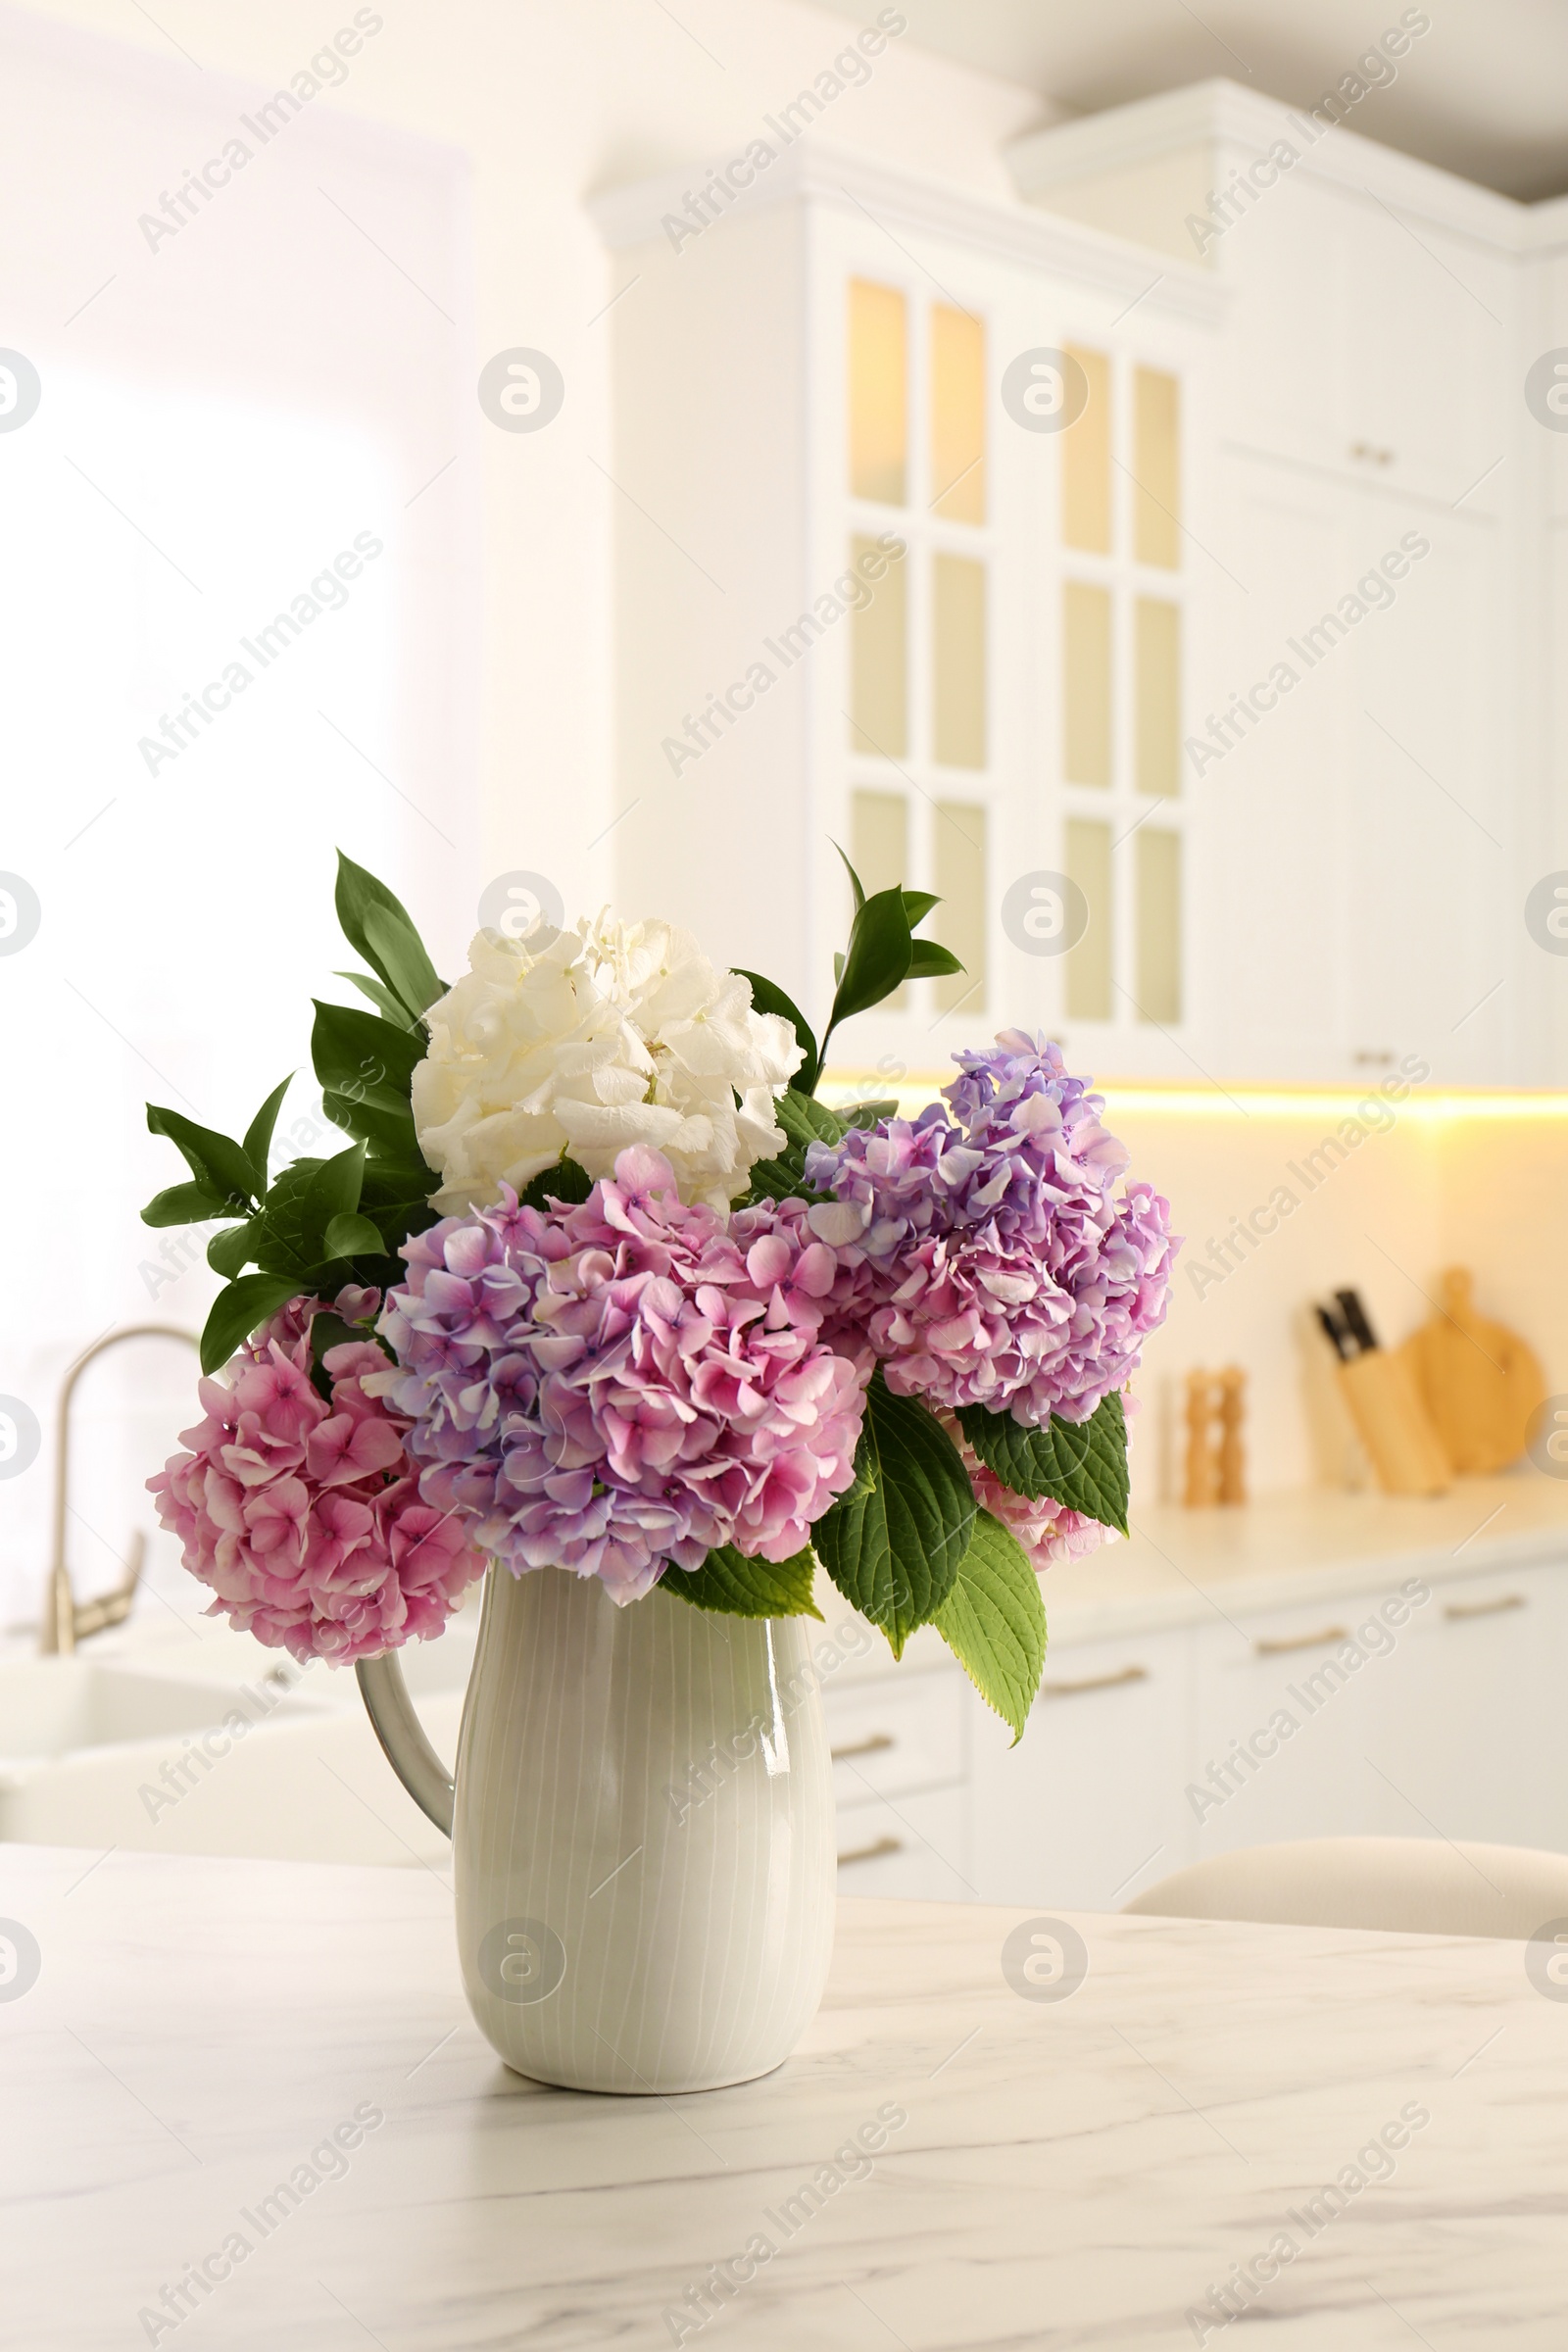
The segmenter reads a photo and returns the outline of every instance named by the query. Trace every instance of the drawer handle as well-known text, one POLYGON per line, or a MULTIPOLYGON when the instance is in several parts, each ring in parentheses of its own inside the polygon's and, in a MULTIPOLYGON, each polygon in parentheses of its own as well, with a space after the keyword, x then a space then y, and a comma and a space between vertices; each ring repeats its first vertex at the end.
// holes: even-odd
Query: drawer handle
POLYGON ((1462 1620, 1487 1616, 1527 1606, 1526 1595, 1511 1593, 1493 1598, 1471 1602, 1461 1602, 1446 1604, 1444 1616, 1450 1620, 1462 1620))
POLYGON ((1064 1697, 1136 1683, 1149 1679, 1149 1671, 1145 1666, 1133 1664, 1114 1672, 1071 1682, 1043 1683, 1038 1695, 1042 1698, 1064 1697))
POLYGON ((1346 1628, 1332 1626, 1319 1632, 1288 1638, 1258 1639, 1254 1641, 1254 1649, 1257 1655, 1273 1655, 1343 1642, 1349 1638, 1346 1628))
POLYGON ((839 1855, 837 1859, 840 1868, 902 1852, 905 1848, 903 1839, 895 1837, 883 1836, 869 1844, 839 1855))
POLYGON ((897 1740, 891 1736, 879 1731, 858 1741, 833 1748, 830 1752, 832 1761, 848 1760, 860 1756, 884 1751, 895 1746, 897 1740))

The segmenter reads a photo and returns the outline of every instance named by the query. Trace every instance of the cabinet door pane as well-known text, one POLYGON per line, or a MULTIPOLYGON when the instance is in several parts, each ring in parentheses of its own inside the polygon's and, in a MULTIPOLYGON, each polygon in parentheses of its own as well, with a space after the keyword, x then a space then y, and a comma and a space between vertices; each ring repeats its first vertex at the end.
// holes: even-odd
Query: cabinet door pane
MULTIPOLYGON (((867 895, 906 885, 909 871, 907 803, 904 794, 856 789, 852 796, 851 822, 851 859, 867 895)), ((889 1009, 902 1010, 907 1007, 908 990, 903 986, 884 1002, 889 1009)))
POLYGON ((1140 793, 1173 797, 1180 789, 1180 610, 1164 600, 1138 599, 1135 610, 1136 783, 1140 793))
POLYGON ((938 802, 935 812, 934 885, 943 900, 926 927, 930 935, 952 951, 965 967, 963 973, 939 977, 935 983, 936 1002, 943 1012, 961 1006, 975 1015, 984 1010, 987 979, 986 857, 987 809, 977 804, 945 800, 938 802))
POLYGON ((852 860, 867 895, 905 886, 908 870, 907 804, 903 794, 857 789, 852 796, 852 860))
POLYGON ((1179 460, 1179 391, 1176 377, 1162 371, 1141 368, 1134 372, 1134 555, 1140 563, 1175 569, 1179 564, 1180 474, 1179 460))
POLYGON ((1090 584, 1070 581, 1063 586, 1063 760, 1066 781, 1106 788, 1111 782, 1111 721, 1112 606, 1109 591, 1090 584))
POLYGON ((985 365, 985 330, 981 321, 962 311, 939 304, 931 314, 931 483, 934 513, 948 520, 982 523, 986 513, 984 370, 985 365))
MULTIPOLYGON (((866 604, 856 609, 852 617, 851 749, 897 759, 907 752, 906 561, 888 565, 866 604)), ((852 564, 859 565, 878 556, 877 543, 867 536, 852 540, 852 564)))
POLYGON ((1179 1022, 1182 1016, 1181 838, 1178 834, 1149 826, 1136 835, 1138 906, 1137 998, 1140 1018, 1163 1024, 1179 1022))
POLYGON ((1083 892, 1090 911, 1086 934, 1066 956, 1066 1009, 1070 1017, 1101 1020, 1112 1017, 1112 960, 1111 828, 1102 822, 1074 818, 1066 821, 1066 871, 1083 892))
POLYGON ((1088 383, 1088 399, 1082 415, 1062 433, 1062 538, 1065 546, 1105 554, 1111 548, 1110 370, 1105 355, 1079 348, 1069 348, 1067 356, 1081 366, 1088 383))
POLYGON ((986 576, 984 564, 966 558, 938 553, 933 560, 933 756, 940 764, 979 769, 986 764, 986 576))
POLYGON ((853 495, 898 506, 906 502, 907 422, 906 368, 907 350, 906 307, 904 296, 895 288, 854 279, 849 286, 849 337, 850 484, 853 495))

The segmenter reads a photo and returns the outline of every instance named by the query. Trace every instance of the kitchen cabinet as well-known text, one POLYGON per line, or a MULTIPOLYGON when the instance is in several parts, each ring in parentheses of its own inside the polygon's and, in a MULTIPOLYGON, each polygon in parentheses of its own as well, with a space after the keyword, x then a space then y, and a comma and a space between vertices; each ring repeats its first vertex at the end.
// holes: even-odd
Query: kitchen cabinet
POLYGON ((1555 1565, 1445 1582, 1412 1606, 1400 1599, 1400 1587, 1244 1622, 1242 1639, 1225 1627, 1200 1629, 1197 1636, 1197 1733, 1192 1802, 1200 1853, 1293 1838, 1328 1835, 1422 1835, 1560 1848, 1568 1846, 1568 1741, 1559 1695, 1562 1659, 1568 1647, 1568 1573, 1555 1565), (1402 1615, 1396 1628, 1383 1614, 1392 1606, 1402 1615))
POLYGON ((838 1816, 840 1893, 892 1896, 907 1899, 960 1901, 976 1899, 974 1886, 963 1861, 965 1851, 963 1791, 957 1787, 891 1800, 842 1808, 838 1816))
POLYGON ((956 1667, 940 1666, 878 1676, 864 1685, 827 1688, 824 1708, 833 1762, 841 1891, 921 1899, 973 1900, 965 1801, 972 1716, 970 1688, 956 1667))
POLYGON ((1552 1566, 1466 1579, 1436 1589, 1431 1605, 1414 1615, 1394 1701, 1372 1730, 1366 1752, 1373 1763, 1397 1780, 1407 1799, 1406 1824, 1424 1815, 1447 1838, 1568 1848, 1568 1715, 1562 1700, 1563 1664, 1568 1655, 1568 1569, 1552 1566))
MULTIPOLYGON (((1200 1621, 1054 1645, 1025 1736, 1017 1746, 957 1677, 925 1676, 933 1687, 951 1679, 967 1716, 963 1840, 940 1856, 967 1881, 961 1899, 1102 1910, 1119 1909, 1139 1890, 1208 1852, 1329 1835, 1432 1836, 1568 1850, 1568 1718, 1561 1704, 1562 1660, 1568 1655, 1568 1556, 1512 1567, 1501 1561, 1471 1574, 1396 1561, 1354 1580, 1325 1576, 1323 1595, 1266 1609, 1249 1601, 1245 1586, 1200 1621)), ((858 1846, 900 1832, 864 1803, 857 1807, 858 1846)), ((913 1862, 888 1854, 886 1892, 913 1891, 913 1862)))
POLYGON ((614 306, 616 538, 621 900, 693 923, 722 956, 774 976, 814 1019, 853 910, 836 842, 875 889, 901 881, 940 895, 929 928, 963 959, 961 981, 916 980, 834 1039, 834 1060, 892 1080, 944 1068, 952 1049, 1013 1023, 1055 1031, 1088 1066, 1179 1078, 1192 1070, 1189 895, 1204 862, 1179 768, 1187 604, 1200 561, 1187 534, 1187 436, 1224 294, 1194 263, 1160 268, 1126 242, 818 144, 791 146, 745 198, 673 249, 665 223, 690 183, 644 183, 600 197, 593 210, 620 267, 614 306), (1088 939, 1063 945, 1022 920, 1007 893, 1066 872, 1086 893, 1088 939), (1078 657, 1086 624, 1099 650, 1092 672, 1078 657), (758 842, 766 841, 768 890, 758 892, 758 842))
POLYGON ((953 1046, 1006 1021, 1049 1028, 1081 1065, 1120 1077, 1362 1083, 1416 1054, 1439 1084, 1553 1084, 1568 1074, 1568 979, 1525 933, 1523 898, 1568 852, 1552 832, 1551 620, 1564 609, 1553 537, 1565 462, 1519 393, 1529 363, 1568 334, 1560 300, 1568 213, 1519 205, 1362 139, 1351 125, 1311 135, 1269 101, 1219 82, 1051 127, 1007 151, 1023 203, 994 202, 822 144, 795 144, 698 235, 669 236, 691 176, 613 190, 593 207, 617 261, 614 447, 622 898, 692 922, 736 961, 770 971, 814 1013, 851 911, 835 840, 879 883, 902 879, 944 897, 932 925, 964 958, 964 983, 917 982, 845 1030, 834 1057, 890 1081, 942 1068, 953 1046), (1083 891, 1085 937, 1060 955, 1008 910, 1007 891, 1064 873, 1083 891), (1281 137, 1299 158, 1219 235, 1196 237, 1190 223, 1281 137), (1017 368, 1045 358, 1045 411, 1023 402, 1017 368), (771 890, 758 899, 755 845, 766 838, 771 890))
POLYGON ((1193 1858, 1193 1822, 1184 1795, 1183 1768, 1192 1744, 1192 1653, 1189 1634, 1180 1630, 1072 1645, 1051 1654, 1024 1738, 1015 1748, 999 1721, 976 1715, 969 1798, 974 1881, 979 1900, 1100 1910, 1118 1909, 1144 1886, 1193 1858))
POLYGON ((1193 1054, 1214 1075, 1342 1083, 1375 1076, 1415 1052, 1440 1083, 1561 1084, 1568 993, 1524 930, 1522 903, 1536 877, 1563 861, 1545 819, 1553 758, 1542 709, 1551 668, 1544 606, 1548 468, 1562 464, 1520 395, 1530 362, 1568 335, 1558 293, 1564 208, 1522 206, 1382 147, 1219 81, 1033 133, 1008 151, 1018 187, 1037 206, 1114 225, 1169 257, 1198 253, 1230 299, 1190 427, 1196 538, 1189 751, 1197 765, 1190 829, 1205 867, 1194 893, 1193 1054), (1291 649, 1410 535, 1430 545, 1387 607, 1373 608, 1312 662, 1291 649), (1237 739, 1218 761, 1191 745, 1230 710, 1237 739), (1297 157, 1287 170, 1253 169, 1284 140, 1297 157), (1270 693, 1271 666, 1285 661, 1298 675, 1290 689, 1270 693), (1210 194, 1243 187, 1227 221, 1210 194), (1236 706, 1261 685, 1266 715, 1236 706))
POLYGON ((1214 593, 1214 624, 1197 642, 1192 758, 1210 859, 1195 906, 1197 977, 1214 1067, 1250 1079, 1373 1083, 1413 1054, 1438 1084, 1492 1082, 1528 1070, 1532 1041, 1516 974, 1523 931, 1515 883, 1517 731, 1514 715, 1489 699, 1489 681, 1507 673, 1507 584, 1499 525, 1486 515, 1434 512, 1426 502, 1280 460, 1231 454, 1220 464, 1215 541, 1232 580, 1214 593))

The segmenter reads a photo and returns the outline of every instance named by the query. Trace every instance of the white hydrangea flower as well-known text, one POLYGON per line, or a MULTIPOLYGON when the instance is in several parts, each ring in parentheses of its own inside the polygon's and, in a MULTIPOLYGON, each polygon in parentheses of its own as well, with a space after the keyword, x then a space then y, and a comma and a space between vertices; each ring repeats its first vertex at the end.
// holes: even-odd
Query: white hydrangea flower
POLYGON ((790 1023, 753 1010, 748 981, 714 969, 689 933, 658 920, 624 926, 604 916, 557 936, 538 953, 494 931, 480 931, 470 949, 470 969, 426 1014, 431 1046, 413 1078, 413 1106, 421 1149, 443 1180, 433 1204, 447 1214, 493 1202, 504 1181, 519 1191, 567 1152, 593 1177, 612 1174, 617 1153, 631 1144, 651 1144, 669 1158, 684 1200, 724 1207, 747 1189, 753 1162, 784 1149, 772 1102, 803 1057, 790 1023))

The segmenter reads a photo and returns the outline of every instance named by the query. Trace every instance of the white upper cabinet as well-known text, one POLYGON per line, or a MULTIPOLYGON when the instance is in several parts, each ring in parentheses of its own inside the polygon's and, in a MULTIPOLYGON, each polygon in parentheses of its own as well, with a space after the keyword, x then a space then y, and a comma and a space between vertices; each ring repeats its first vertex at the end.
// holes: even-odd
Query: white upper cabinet
POLYGON ((1196 264, 1165 266, 1125 242, 1010 205, 983 202, 847 154, 798 145, 701 235, 670 233, 684 187, 638 187, 599 200, 598 219, 623 264, 616 335, 617 583, 622 900, 694 921, 732 961, 770 972, 819 1021, 852 907, 839 843, 872 891, 901 882, 942 898, 926 928, 963 960, 961 979, 916 981, 834 1039, 832 1061, 886 1082, 946 1068, 951 1051, 1014 1023, 1054 1031, 1086 1066, 1190 1075, 1192 876, 1201 865, 1179 758, 1195 561, 1188 525, 1188 424, 1224 294, 1196 264))
POLYGON ((1523 398, 1527 368, 1544 346, 1568 343, 1568 316, 1547 297, 1564 207, 1526 208, 1375 145, 1346 128, 1215 82, 1035 135, 1010 151, 1019 188, 1037 204, 1140 236, 1157 251, 1200 259, 1230 296, 1205 408, 1191 423, 1195 529, 1210 561, 1195 570, 1188 763, 1195 826, 1210 860, 1192 897, 1196 1026, 1188 1041, 1216 1073, 1250 1079, 1361 1080, 1415 1053, 1441 1083, 1548 1084, 1568 1075, 1560 1046, 1568 977, 1527 935, 1524 900, 1541 873, 1568 863, 1568 837, 1552 834, 1550 743, 1542 706, 1558 587, 1544 578, 1544 433, 1523 398))
POLYGON ((1050 1030, 1079 1067, 1128 1079, 1365 1082, 1414 1054, 1441 1083, 1549 1084, 1568 1076, 1568 962, 1541 952, 1523 921, 1531 885, 1568 860, 1550 786, 1565 728, 1548 692, 1550 637, 1568 577, 1558 547, 1567 458, 1525 406, 1527 365, 1567 333, 1567 207, 1525 208, 1220 82, 1038 133, 1008 154, 1026 203, 988 202, 847 152, 798 141, 701 221, 691 174, 602 196, 595 212, 620 265, 612 309, 619 788, 614 839, 622 903, 690 921, 731 961, 769 972, 820 1022, 852 907, 838 843, 873 890, 899 881, 942 897, 927 929, 962 958, 961 980, 918 980, 836 1036, 830 1059, 864 1082, 927 1075, 1004 1022, 1050 1030))

